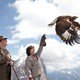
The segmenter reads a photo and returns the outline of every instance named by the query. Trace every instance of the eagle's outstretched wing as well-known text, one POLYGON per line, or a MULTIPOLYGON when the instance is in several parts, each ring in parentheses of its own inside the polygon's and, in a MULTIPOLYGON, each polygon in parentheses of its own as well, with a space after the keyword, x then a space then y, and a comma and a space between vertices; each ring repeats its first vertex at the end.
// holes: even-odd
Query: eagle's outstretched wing
POLYGON ((49 26, 53 26, 56 22, 55 29, 57 34, 61 39, 61 41, 62 39, 64 43, 65 41, 65 43, 70 45, 74 44, 75 41, 76 43, 80 44, 80 40, 79 36, 77 32, 78 32, 79 29, 80 31, 80 24, 78 22, 74 21, 77 17, 76 16, 70 17, 72 16, 59 16, 59 17, 54 20, 54 21, 47 25, 49 26))

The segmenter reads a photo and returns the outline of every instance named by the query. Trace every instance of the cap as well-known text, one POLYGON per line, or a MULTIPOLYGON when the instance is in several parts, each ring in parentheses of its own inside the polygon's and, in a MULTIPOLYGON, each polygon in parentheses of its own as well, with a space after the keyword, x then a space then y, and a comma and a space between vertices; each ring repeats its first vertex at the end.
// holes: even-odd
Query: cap
POLYGON ((8 39, 2 36, 0 36, 0 41, 4 40, 8 39))

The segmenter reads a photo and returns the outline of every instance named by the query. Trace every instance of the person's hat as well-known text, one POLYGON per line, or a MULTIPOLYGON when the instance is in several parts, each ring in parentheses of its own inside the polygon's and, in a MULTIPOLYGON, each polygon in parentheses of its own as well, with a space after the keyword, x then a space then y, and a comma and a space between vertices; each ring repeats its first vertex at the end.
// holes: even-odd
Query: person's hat
POLYGON ((4 40, 8 39, 2 36, 0 36, 0 41, 4 40))

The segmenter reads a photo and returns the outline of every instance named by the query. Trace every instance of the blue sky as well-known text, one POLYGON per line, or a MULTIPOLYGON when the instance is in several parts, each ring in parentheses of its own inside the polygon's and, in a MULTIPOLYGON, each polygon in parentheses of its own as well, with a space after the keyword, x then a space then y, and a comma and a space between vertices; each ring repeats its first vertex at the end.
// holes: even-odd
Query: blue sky
MULTIPOLYGON (((4 35, 6 37, 10 39, 12 35, 11 34, 11 26, 13 26, 17 23, 14 19, 14 16, 18 15, 17 14, 16 9, 12 7, 11 7, 8 5, 14 3, 15 0, 0 0, 0 35, 4 35)), ((12 45, 11 45, 9 46, 8 46, 10 50, 11 52, 13 47, 12 45)), ((15 49, 14 50, 15 52, 15 49)))
POLYGON ((1 27, 0 28, 1 32, 0 30, 1 34, 5 34, 3 35, 7 34, 8 38, 10 35, 9 30, 5 27, 9 26, 12 26, 17 23, 14 21, 14 16, 16 16, 17 12, 16 14, 16 9, 12 8, 8 6, 9 4, 14 2, 16 0, 0 0, 0 19, 1 17, 0 21, 0 25, 1 27), (4 28, 5 28, 5 29, 4 30, 4 28), (9 36, 8 37, 8 35, 9 35, 9 36))
POLYGON ((0 35, 3 35, 8 38, 8 43, 9 45, 7 47, 10 52, 12 56, 17 57, 17 58, 22 57, 22 58, 26 56, 25 51, 26 47, 29 45, 34 45, 37 51, 38 48, 40 39, 43 34, 46 34, 47 38, 46 43, 47 41, 47 46, 45 47, 43 51, 42 56, 41 56, 46 66, 49 70, 53 70, 57 69, 58 70, 66 68, 71 68, 76 67, 80 65, 80 49, 80 45, 76 44, 72 47, 63 43, 60 39, 56 34, 55 31, 55 27, 49 28, 47 25, 53 20, 60 15, 75 15, 79 17, 77 21, 80 21, 80 7, 78 1, 68 0, 54 0, 53 3, 49 3, 45 1, 47 0, 38 0, 34 2, 30 2, 30 0, 0 0, 0 35), (76 4, 74 3, 77 2, 76 4))

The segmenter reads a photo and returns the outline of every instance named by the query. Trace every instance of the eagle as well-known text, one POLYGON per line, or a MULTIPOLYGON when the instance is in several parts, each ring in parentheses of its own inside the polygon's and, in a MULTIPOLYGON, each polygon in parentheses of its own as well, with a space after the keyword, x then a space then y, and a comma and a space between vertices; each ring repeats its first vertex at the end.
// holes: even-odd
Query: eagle
POLYGON ((71 45, 71 46, 75 43, 76 43, 80 44, 80 38, 78 32, 80 29, 80 24, 76 21, 75 20, 79 17, 75 16, 71 16, 65 15, 67 16, 60 16, 55 19, 49 24, 47 25, 51 27, 55 24, 56 24, 55 27, 56 34, 60 37, 61 40, 67 44, 71 45))

